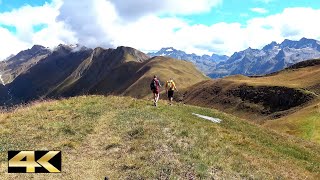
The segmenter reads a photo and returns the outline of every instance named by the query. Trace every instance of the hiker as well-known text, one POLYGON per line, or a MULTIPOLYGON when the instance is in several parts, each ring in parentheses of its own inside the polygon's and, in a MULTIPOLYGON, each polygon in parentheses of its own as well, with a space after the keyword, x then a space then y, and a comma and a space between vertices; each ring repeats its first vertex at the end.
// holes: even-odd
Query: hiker
POLYGON ((175 89, 177 91, 178 91, 176 87, 175 83, 171 77, 170 80, 166 82, 166 87, 165 85, 166 89, 166 92, 168 96, 169 104, 172 105, 173 97, 175 89))
POLYGON ((154 106, 157 106, 157 103, 159 99, 160 93, 159 95, 161 85, 159 80, 158 79, 156 75, 154 75, 154 77, 152 81, 151 82, 150 87, 153 93, 154 97, 154 106))

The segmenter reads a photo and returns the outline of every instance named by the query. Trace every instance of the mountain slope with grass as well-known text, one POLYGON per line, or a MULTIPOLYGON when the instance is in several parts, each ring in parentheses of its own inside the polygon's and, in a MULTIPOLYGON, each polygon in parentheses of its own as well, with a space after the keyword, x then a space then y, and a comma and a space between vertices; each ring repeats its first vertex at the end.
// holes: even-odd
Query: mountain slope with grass
POLYGON ((49 91, 54 88, 58 85, 66 78, 88 57, 89 57, 92 51, 91 49, 87 49, 82 51, 74 51, 74 49, 68 46, 64 45, 59 45, 51 54, 32 67, 25 73, 21 74, 16 78, 10 84, 6 85, 11 91, 11 93, 13 96, 14 103, 28 102, 34 100, 41 98, 49 91))
POLYGON ((320 109, 319 105, 320 101, 319 95, 320 79, 320 60, 316 59, 299 63, 282 71, 268 75, 259 77, 232 76, 221 79, 202 82, 189 89, 184 95, 183 101, 186 103, 208 107, 213 107, 246 119, 254 121, 284 132, 306 138, 320 143, 319 133, 320 127, 320 109))
MULTIPOLYGON (((141 63, 146 61, 150 58, 143 53, 133 48, 121 46, 115 49, 108 49, 98 48, 94 49, 90 57, 83 61, 72 74, 51 91, 47 93, 47 97, 68 96, 73 96, 81 94, 88 94, 91 90, 96 85, 103 80, 109 82, 114 77, 124 77, 124 79, 129 79, 132 74, 130 74, 130 71, 125 71, 113 73, 114 69, 125 66, 129 69, 137 69, 141 63)), ((116 91, 118 87, 125 84, 122 80, 117 82, 113 82, 108 86, 115 88, 116 91)), ((101 89, 96 89, 96 92, 101 92, 101 89)), ((106 93, 111 93, 109 92, 103 92, 106 93)))
POLYGON ((35 65, 40 61, 46 58, 51 52, 49 49, 39 45, 35 45, 30 49, 28 49, 20 52, 16 55, 4 61, 0 61, 0 70, 4 83, 7 84, 11 82, 18 76, 28 71, 31 67, 35 65))
POLYGON ((209 78, 202 73, 190 62, 178 60, 171 58, 158 56, 153 58, 141 67, 139 71, 145 72, 144 75, 139 77, 139 79, 124 92, 124 95, 129 95, 135 97, 135 94, 141 94, 142 91, 144 95, 150 95, 150 86, 149 88, 150 80, 154 74, 158 75, 163 87, 161 89, 164 94, 165 88, 165 82, 171 78, 173 78, 179 89, 187 88, 193 85, 209 78))
POLYGON ((127 97, 82 96, 58 101, 36 102, 26 107, 21 107, 11 112, 4 112, 0 114, 0 179, 103 179, 107 176, 111 179, 208 179, 212 178, 229 179, 320 179, 320 145, 265 129, 256 125, 227 114, 211 109, 178 104, 174 106, 167 106, 165 102, 161 102, 158 108, 153 107, 151 101, 139 100, 127 97), (24 149, 35 150, 62 150, 62 174, 6 174, 7 158, 6 150, 26 150, 24 149), (201 114, 222 119, 219 125, 192 115, 192 113, 201 114))
POLYGON ((0 106, 5 104, 12 104, 27 103, 34 100, 50 98, 70 97, 88 94, 98 94, 105 95, 107 94, 133 96, 131 97, 143 98, 151 94, 149 85, 154 75, 158 75, 163 84, 167 80, 172 77, 178 83, 180 88, 185 88, 209 78, 195 68, 192 63, 167 57, 155 57, 151 58, 142 52, 130 47, 121 46, 115 49, 108 49, 100 48, 90 49, 79 46, 74 46, 60 45, 51 52, 51 53, 28 69, 29 70, 18 75, 11 83, 7 84, 5 89, 10 90, 10 99, 4 97, 0 99, 0 106))

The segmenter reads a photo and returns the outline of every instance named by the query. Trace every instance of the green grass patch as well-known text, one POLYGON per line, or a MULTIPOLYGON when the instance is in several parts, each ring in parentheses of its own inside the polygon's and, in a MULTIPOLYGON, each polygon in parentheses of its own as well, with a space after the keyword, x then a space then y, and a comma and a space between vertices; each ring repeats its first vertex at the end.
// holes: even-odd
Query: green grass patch
POLYGON ((63 151, 63 165, 64 173, 57 175, 19 175, 15 176, 5 173, 4 169, 0 170, 5 179, 15 178, 24 179, 34 178, 67 179, 102 179, 107 176, 112 179, 208 179, 212 178, 229 179, 290 179, 294 178, 309 179, 318 179, 320 171, 320 147, 316 144, 289 136, 279 134, 242 120, 230 115, 211 109, 179 104, 170 107, 164 102, 160 102, 159 107, 153 107, 151 101, 140 100, 124 97, 83 96, 59 101, 44 102, 33 106, 19 109, 11 113, 1 113, 0 118, 0 164, 6 166, 6 151, 10 149, 15 150, 29 150, 54 149, 63 151), (195 113, 222 119, 221 124, 216 124, 191 114, 195 113))

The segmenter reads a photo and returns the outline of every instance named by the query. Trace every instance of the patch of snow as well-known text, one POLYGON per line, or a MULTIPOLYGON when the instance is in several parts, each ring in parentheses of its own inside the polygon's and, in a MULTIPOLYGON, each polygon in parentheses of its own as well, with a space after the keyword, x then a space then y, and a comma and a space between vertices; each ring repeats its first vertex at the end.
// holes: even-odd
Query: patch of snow
POLYGON ((198 114, 194 113, 191 113, 194 115, 201 118, 211 121, 215 123, 221 123, 222 120, 218 118, 215 118, 211 117, 198 114))
POLYGON ((165 50, 168 52, 172 52, 174 50, 170 49, 165 50))
POLYGON ((2 78, 2 75, 0 75, 0 79, 1 83, 5 86, 6 85, 2 78))

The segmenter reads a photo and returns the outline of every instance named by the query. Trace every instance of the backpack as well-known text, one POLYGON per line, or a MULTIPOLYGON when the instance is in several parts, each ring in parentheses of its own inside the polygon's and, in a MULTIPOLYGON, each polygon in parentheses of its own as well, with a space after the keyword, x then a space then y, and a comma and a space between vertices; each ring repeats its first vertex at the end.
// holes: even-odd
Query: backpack
POLYGON ((173 87, 172 81, 167 81, 167 87, 169 88, 170 92, 173 88, 172 85, 173 87))
POLYGON ((156 83, 155 79, 154 81, 153 79, 150 84, 150 88, 151 90, 155 90, 157 86, 156 83))

